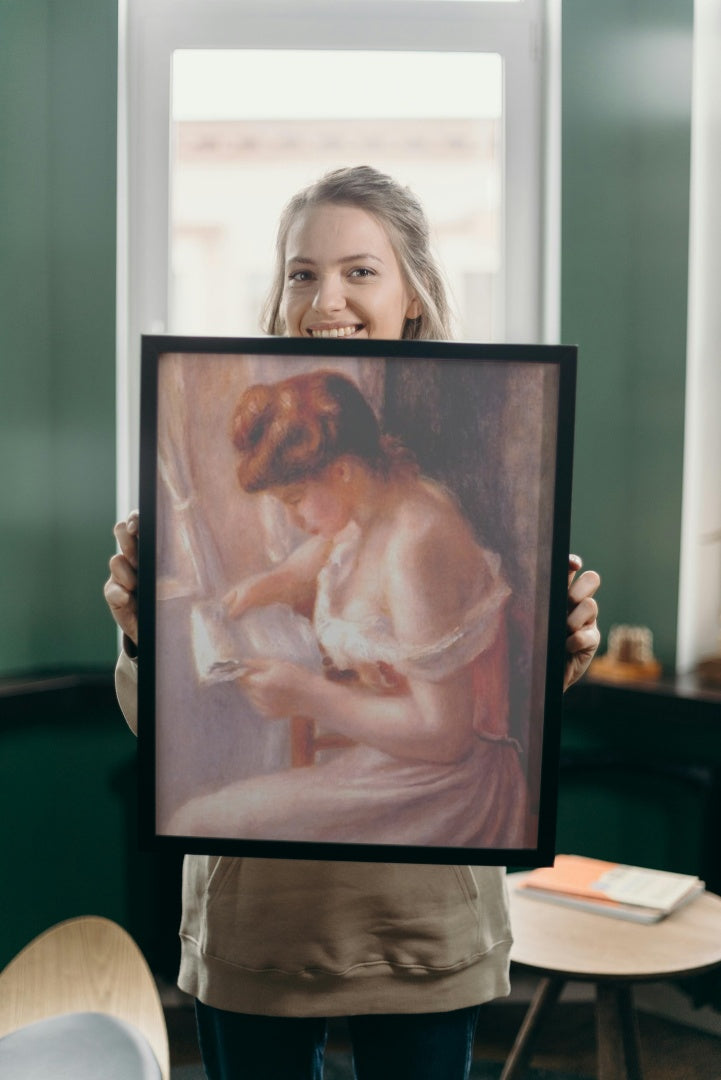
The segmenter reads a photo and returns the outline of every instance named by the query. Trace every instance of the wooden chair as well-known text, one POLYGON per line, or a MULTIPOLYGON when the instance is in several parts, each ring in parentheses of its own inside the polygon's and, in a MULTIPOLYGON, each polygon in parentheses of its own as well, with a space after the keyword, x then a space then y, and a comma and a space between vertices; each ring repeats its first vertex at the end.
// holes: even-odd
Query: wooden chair
MULTIPOLYGON (((164 1014, 154 979, 140 950, 125 930, 107 918, 84 916, 57 924, 34 939, 0 972, 0 1074, 4 1055, 16 1063, 18 1038, 29 1025, 35 1025, 32 1032, 41 1034, 41 1022, 56 1021, 56 1028, 61 1019, 75 1020, 75 1030, 82 1033, 84 1020, 98 1017, 114 1024, 120 1040, 126 1032, 134 1048, 133 1060, 154 1060, 153 1069, 139 1069, 137 1065, 122 1075, 135 1078, 155 1075, 168 1080, 170 1073, 168 1040, 164 1014)), ((72 1075, 78 1079, 87 1075, 121 1075, 120 1072, 108 1072, 102 1062, 95 1062, 95 1072, 87 1072, 87 1061, 80 1062, 77 1069, 68 1068, 67 1051, 62 1050, 66 1057, 62 1076, 72 1075)), ((23 1051, 25 1057, 31 1056, 38 1038, 27 1038, 23 1051)), ((83 1038, 77 1038, 78 1053, 82 1050, 83 1038)), ((13 1076, 24 1075, 14 1064, 13 1076)), ((45 1072, 46 1080, 52 1080, 53 1073, 45 1072)))
MULTIPOLYGON (((291 765, 295 767, 304 767, 314 764, 318 753, 327 750, 351 747, 357 744, 356 740, 342 734, 319 730, 315 719, 295 715, 290 721, 291 765)), ((349 684, 357 683, 359 677, 355 669, 339 670, 324 660, 326 678, 332 681, 349 684)), ((396 684, 395 689, 399 689, 406 681, 395 675, 396 684)))
POLYGON ((290 719, 291 763, 292 767, 302 767, 311 765, 315 763, 317 753, 323 750, 340 748, 354 745, 354 741, 343 735, 327 732, 317 732, 316 723, 312 718, 297 716, 290 719))

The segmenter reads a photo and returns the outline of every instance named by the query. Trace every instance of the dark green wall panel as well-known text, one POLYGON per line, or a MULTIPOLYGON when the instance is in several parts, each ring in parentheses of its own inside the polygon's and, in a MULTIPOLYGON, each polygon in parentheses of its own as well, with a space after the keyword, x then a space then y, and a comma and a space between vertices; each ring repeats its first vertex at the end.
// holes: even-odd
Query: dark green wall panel
MULTIPOLYGON (((13 821, 12 828, 3 831, 3 853, 7 866, 12 868, 12 887, 3 900, 4 923, 0 943, 0 966, 8 962, 18 950, 40 932, 60 920, 82 914, 101 914, 127 925, 129 907, 128 848, 135 838, 127 833, 134 792, 123 791, 123 763, 135 759, 135 745, 108 693, 105 709, 94 701, 92 717, 78 709, 49 708, 45 717, 42 699, 28 701, 22 723, 2 726, 0 805, 4 821, 13 821)), ((5 714, 9 703, 3 702, 5 714)))
POLYGON ((572 543, 603 576, 602 630, 617 622, 643 623, 653 629, 658 657, 671 668, 675 654, 683 447, 689 190, 692 0, 615 0, 599 5, 587 0, 569 0, 563 6, 563 64, 562 339, 580 346, 577 434, 572 543))
POLYGON ((43 647, 45 632, 40 616, 46 609, 52 582, 49 522, 52 493, 51 388, 48 377, 49 297, 48 236, 48 37, 45 5, 2 2, 0 8, 0 147, 0 388, 0 504, 0 565, 4 566, 0 594, 3 613, 0 623, 0 670, 6 670, 16 661, 29 664, 43 647))
POLYGON ((111 663, 116 639, 100 593, 113 540, 110 531, 114 515, 115 166, 116 160, 117 0, 0 0, 0 144, 4 148, 0 170, 0 327, 2 378, 0 405, 0 450, 5 467, 0 475, 0 559, 4 568, 0 630, 0 674, 59 666, 84 667, 111 663))
POLYGON ((0 969, 34 937, 58 921, 84 914, 102 915, 123 924, 139 944, 153 969, 171 979, 177 974, 180 865, 180 857, 141 852, 138 846, 136 741, 124 723, 115 698, 112 677, 110 673, 47 680, 21 686, 0 683, 0 819, 3 823, 2 848, 6 871, 0 907, 0 969))

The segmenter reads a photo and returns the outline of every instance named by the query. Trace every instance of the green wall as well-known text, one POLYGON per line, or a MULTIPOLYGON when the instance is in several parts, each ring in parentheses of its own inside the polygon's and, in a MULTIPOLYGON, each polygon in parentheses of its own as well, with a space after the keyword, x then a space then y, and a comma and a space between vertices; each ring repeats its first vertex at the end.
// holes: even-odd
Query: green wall
POLYGON ((112 663, 116 636, 104 607, 101 588, 113 542, 110 530, 114 519, 115 205, 117 36, 117 0, 0 0, 0 358, 2 391, 0 395, 0 564, 3 568, 0 631, 0 675, 61 666, 81 668, 112 663))
POLYGON ((600 598, 602 631, 614 623, 645 624, 653 630, 658 658, 672 667, 675 655, 682 474, 687 284, 692 19, 693 0, 568 0, 563 6, 562 341, 579 344, 579 376, 572 544, 604 578, 600 598))

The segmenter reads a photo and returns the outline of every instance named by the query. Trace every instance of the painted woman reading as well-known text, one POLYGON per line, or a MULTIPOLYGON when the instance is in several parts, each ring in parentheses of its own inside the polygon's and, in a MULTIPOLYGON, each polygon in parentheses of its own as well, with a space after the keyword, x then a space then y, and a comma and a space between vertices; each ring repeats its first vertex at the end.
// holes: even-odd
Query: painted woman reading
POLYGON ((293 523, 309 536, 284 562, 239 584, 224 599, 231 618, 259 606, 282 602, 311 617, 324 657, 324 675, 286 661, 253 660, 238 685, 262 714, 271 719, 303 716, 348 739, 348 746, 320 763, 243 780, 190 801, 175 814, 168 831, 177 834, 326 842, 512 848, 536 843, 517 742, 509 737, 505 606, 511 592, 501 573, 499 557, 480 546, 451 494, 421 473, 408 449, 381 432, 375 413, 353 381, 337 372, 320 370, 248 389, 238 403, 232 425, 240 485, 247 493, 268 492, 284 504, 293 523))

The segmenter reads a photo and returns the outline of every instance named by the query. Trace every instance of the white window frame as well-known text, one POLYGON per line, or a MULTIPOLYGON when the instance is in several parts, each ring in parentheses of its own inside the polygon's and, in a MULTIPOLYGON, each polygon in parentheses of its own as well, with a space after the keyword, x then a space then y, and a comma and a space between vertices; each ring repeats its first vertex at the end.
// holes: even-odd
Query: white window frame
POLYGON ((139 426, 139 346, 141 333, 164 333, 167 326, 169 261, 170 97, 172 54, 177 49, 337 49, 484 52, 500 53, 504 61, 505 171, 504 232, 506 310, 505 341, 556 341, 559 327, 560 233, 559 189, 560 165, 560 0, 472 0, 301 0, 119 0, 117 351, 117 411, 118 513, 123 516, 137 501, 139 426))
POLYGON ((721 178, 721 149, 718 138, 720 111, 718 89, 718 71, 721 58, 721 0, 696 0, 694 12, 688 312, 683 491, 676 664, 677 674, 690 674, 699 662, 721 653, 721 490, 721 432, 718 415, 721 398, 721 367, 718 354, 721 319, 717 293, 721 284, 721 257, 718 242, 721 214, 718 199, 718 185, 721 178))

